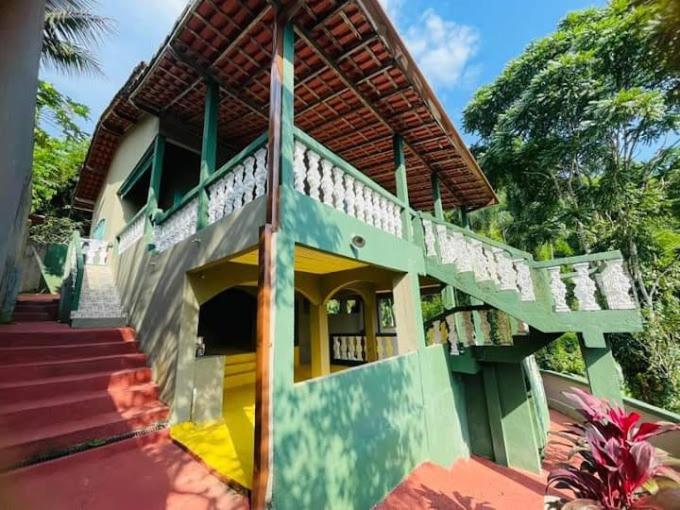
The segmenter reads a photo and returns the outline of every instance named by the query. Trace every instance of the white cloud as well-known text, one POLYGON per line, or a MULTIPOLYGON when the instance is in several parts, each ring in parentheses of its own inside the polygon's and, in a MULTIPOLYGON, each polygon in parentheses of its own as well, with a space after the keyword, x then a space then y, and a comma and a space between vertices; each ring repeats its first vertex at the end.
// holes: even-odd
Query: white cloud
POLYGON ((402 5, 404 0, 379 0, 380 3, 385 10, 392 19, 395 22, 399 16, 402 5))
MULTIPOLYGON (((425 75, 432 84, 441 88, 450 88, 469 80, 471 73, 475 74, 475 66, 470 66, 470 61, 477 52, 479 43, 479 33, 472 27, 458 24, 452 21, 444 19, 432 9, 427 9, 418 21, 408 26, 405 31, 405 40, 411 52, 425 75)), ((388 3, 393 0, 382 0, 388 3)))

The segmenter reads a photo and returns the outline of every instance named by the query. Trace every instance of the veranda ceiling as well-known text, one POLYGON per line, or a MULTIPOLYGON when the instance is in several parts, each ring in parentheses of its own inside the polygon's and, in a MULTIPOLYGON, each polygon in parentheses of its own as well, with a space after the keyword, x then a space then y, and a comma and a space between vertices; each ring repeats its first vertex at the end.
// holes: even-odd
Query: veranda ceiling
MULTIPOLYGON (((463 205, 476 209, 496 202, 493 191, 376 0, 288 0, 280 3, 292 10, 296 34, 295 53, 295 124, 390 191, 395 191, 392 135, 399 132, 405 140, 409 195, 412 206, 419 209, 432 209, 431 173, 436 172, 440 177, 444 205, 448 208, 463 205)), ((100 119, 76 190, 75 207, 91 210, 101 187, 113 155, 121 137, 145 112, 172 117, 200 133, 202 126, 206 76, 220 84, 220 139, 235 151, 268 129, 269 85, 275 7, 267 0, 195 0, 188 6, 171 33, 148 66, 140 65, 100 119)))

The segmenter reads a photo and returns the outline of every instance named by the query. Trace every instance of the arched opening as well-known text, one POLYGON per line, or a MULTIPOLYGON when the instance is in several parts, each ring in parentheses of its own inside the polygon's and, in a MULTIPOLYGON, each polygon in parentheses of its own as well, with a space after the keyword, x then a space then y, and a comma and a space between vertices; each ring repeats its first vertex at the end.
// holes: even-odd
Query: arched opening
POLYGON ((257 306, 256 289, 252 287, 235 287, 225 290, 201 305, 199 315, 198 336, 202 341, 205 348, 205 355, 231 355, 255 352, 256 340, 256 326, 257 306))

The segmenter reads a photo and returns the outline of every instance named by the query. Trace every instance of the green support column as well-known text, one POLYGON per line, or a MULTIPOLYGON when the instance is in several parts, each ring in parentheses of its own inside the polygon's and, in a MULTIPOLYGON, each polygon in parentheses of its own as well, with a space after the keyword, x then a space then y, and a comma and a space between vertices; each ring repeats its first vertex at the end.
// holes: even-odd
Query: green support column
POLYGON ((485 364, 483 368, 483 374, 487 405, 487 409, 494 453, 496 463, 537 473, 541 470, 539 447, 531 406, 520 363, 499 363, 497 364, 485 364))
POLYGON ((409 205, 408 188, 406 169, 406 165, 404 153, 404 141, 401 135, 395 134, 393 138, 393 144, 395 168, 395 176, 397 196, 406 207, 402 212, 402 221, 404 237, 407 240, 413 240, 413 230, 411 222, 410 213, 408 209, 409 205))
POLYGON ((434 215, 437 219, 444 220, 444 212, 441 195, 440 181, 438 176, 436 173, 432 173, 431 179, 433 196, 433 203, 434 215))
POLYGON ((164 135, 159 134, 154 141, 154 150, 151 169, 150 182, 147 201, 147 211, 146 215, 147 219, 145 223, 145 235, 147 239, 147 245, 152 249, 152 234, 153 222, 158 211, 159 211, 158 200, 159 200, 166 140, 164 135))
POLYGON ((216 82, 208 80, 206 83, 206 91, 204 113, 204 119, 201 154, 200 183, 202 188, 199 195, 198 218, 197 230, 199 230, 208 225, 208 195, 204 185, 209 176, 216 170, 217 152, 217 147, 219 96, 219 86, 216 82))
POLYGON ((597 397, 605 399, 614 404, 623 405, 623 396, 621 390, 621 382, 618 367, 612 353, 611 348, 601 332, 584 332, 578 335, 581 352, 584 360, 591 393, 597 397))

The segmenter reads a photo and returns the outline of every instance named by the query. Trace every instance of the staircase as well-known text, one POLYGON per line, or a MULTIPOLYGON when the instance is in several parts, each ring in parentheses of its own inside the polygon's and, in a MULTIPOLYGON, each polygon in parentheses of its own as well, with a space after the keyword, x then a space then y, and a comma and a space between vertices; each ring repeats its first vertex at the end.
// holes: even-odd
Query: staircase
MULTIPOLYGON (((131 328, 72 329, 65 325, 46 321, 44 317, 55 313, 53 301, 46 300, 41 305, 31 301, 31 315, 37 320, 0 327, 0 469, 27 464, 81 450, 96 445, 162 428, 168 416, 168 409, 158 398, 158 387, 152 382, 150 369, 146 365, 147 358, 139 349, 131 328)), ((20 306, 18 314, 29 314, 20 306)))
POLYGON ((56 321, 58 312, 59 302, 59 298, 57 295, 45 294, 33 294, 29 295, 20 296, 16 303, 14 311, 13 320, 17 322, 56 321))
POLYGON ((73 328, 86 327, 118 327, 125 326, 127 322, 117 289, 108 265, 98 265, 89 263, 84 266, 83 282, 78 309, 71 313, 72 324, 73 328))
MULTIPOLYGON (((641 320, 631 281, 625 270, 621 253, 616 251, 538 262, 530 254, 421 213, 424 247, 426 255, 426 273, 470 296, 471 304, 453 309, 427 324, 432 343, 452 342, 452 354, 457 354, 456 344, 473 346, 526 345, 537 338, 541 340, 536 347, 555 338, 555 334, 569 331, 590 333, 585 343, 598 339, 604 333, 637 331, 641 329, 641 320), (490 341, 490 336, 498 337, 493 330, 504 316, 508 316, 510 326, 505 341, 490 341)), ((603 347, 603 339, 601 344, 590 346, 603 347)))

